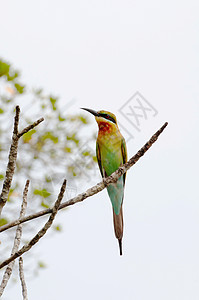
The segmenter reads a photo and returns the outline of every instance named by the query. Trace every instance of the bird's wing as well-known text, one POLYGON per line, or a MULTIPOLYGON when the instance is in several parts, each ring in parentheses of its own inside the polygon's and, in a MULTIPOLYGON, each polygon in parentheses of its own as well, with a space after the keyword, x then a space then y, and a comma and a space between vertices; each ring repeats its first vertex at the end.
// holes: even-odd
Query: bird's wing
MULTIPOLYGON (((127 156, 126 143, 124 138, 122 138, 121 147, 122 155, 123 159, 123 163, 124 165, 127 161, 127 156)), ((123 176, 123 181, 125 186, 126 172, 123 176)))
POLYGON ((100 148, 98 142, 96 144, 96 154, 99 167, 101 174, 102 177, 104 177, 103 171, 102 167, 101 158, 100 148))

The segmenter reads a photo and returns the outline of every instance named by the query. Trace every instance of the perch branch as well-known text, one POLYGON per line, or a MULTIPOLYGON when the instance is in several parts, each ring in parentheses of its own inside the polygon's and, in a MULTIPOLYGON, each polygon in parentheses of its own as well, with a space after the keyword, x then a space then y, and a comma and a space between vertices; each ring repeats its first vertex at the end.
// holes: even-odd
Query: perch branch
POLYGON ((19 259, 19 275, 21 282, 22 290, 23 300, 28 300, 27 291, 27 289, 24 275, 23 264, 23 259, 21 256, 19 259))
MULTIPOLYGON (((3 278, 0 287, 0 297, 1 297, 6 286, 11 276, 14 265, 14 261, 13 261, 8 264, 8 265, 3 276, 3 278)), ((18 249, 20 244, 22 233, 22 224, 19 224, 17 227, 13 246, 11 254, 12 256, 18 249)), ((23 193, 23 199, 20 212, 19 221, 25 214, 25 213, 27 205, 27 197, 29 185, 29 180, 27 180, 25 186, 23 193)))
POLYGON ((0 269, 7 265, 14 260, 19 257, 23 254, 28 251, 44 236, 47 231, 51 226, 53 222, 58 210, 66 188, 66 181, 65 179, 60 190, 60 192, 53 208, 50 216, 48 220, 40 231, 31 239, 29 243, 23 246, 20 250, 16 252, 7 259, 3 261, 0 265, 0 269))
POLYGON ((3 208, 6 203, 10 189, 15 169, 17 157, 18 146, 18 142, 21 136, 25 133, 26 133, 33 128, 43 121, 44 119, 42 118, 38 120, 32 124, 28 126, 19 133, 18 130, 19 120, 20 110, 19 106, 16 106, 16 111, 14 121, 14 127, 13 131, 12 140, 9 153, 8 161, 5 178, 3 184, 2 191, 0 197, 0 217, 3 208))
MULTIPOLYGON (((99 192, 105 188, 105 187, 114 182, 121 176, 139 160, 152 145, 158 138, 168 124, 167 121, 151 138, 131 159, 117 170, 110 176, 106 178, 102 181, 96 185, 88 189, 86 192, 82 193, 75 197, 65 202, 60 205, 59 209, 62 209, 69 206, 82 201, 91 196, 99 192)), ((0 232, 2 232, 17 225, 42 216, 48 214, 52 212, 52 209, 49 208, 36 213, 30 215, 20 220, 16 220, 0 227, 0 232)))

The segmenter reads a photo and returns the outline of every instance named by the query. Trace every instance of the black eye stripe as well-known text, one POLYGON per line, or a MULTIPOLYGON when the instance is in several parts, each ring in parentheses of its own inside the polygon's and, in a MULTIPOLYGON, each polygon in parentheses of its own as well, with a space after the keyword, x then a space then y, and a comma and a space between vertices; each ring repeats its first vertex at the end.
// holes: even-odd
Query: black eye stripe
POLYGON ((99 116, 104 118, 110 121, 111 121, 116 124, 116 121, 113 119, 115 118, 113 118, 107 114, 99 114, 99 116))

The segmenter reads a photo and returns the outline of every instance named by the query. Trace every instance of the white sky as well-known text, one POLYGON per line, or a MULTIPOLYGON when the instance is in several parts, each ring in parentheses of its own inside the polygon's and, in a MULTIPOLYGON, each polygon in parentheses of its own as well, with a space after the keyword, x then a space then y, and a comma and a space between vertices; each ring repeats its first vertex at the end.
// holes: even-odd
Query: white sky
MULTIPOLYGON (((124 253, 123 257, 118 256, 118 245, 113 233, 111 208, 106 190, 60 214, 56 219, 63 224, 63 232, 44 239, 38 244, 37 249, 49 267, 41 272, 39 277, 27 282, 29 295, 29 299, 48 300, 62 299, 129 300, 199 300, 199 247, 198 154, 198 134, 199 92, 198 87, 199 61, 198 57, 199 49, 199 2, 195 0, 185 1, 160 1, 154 0, 116 1, 60 1, 7 1, 1 2, 0 34, 0 55, 11 62, 22 71, 24 81, 31 86, 42 86, 47 91, 60 96, 64 105, 72 99, 76 100, 72 110, 78 112, 80 107, 110 110, 116 114, 120 123, 133 133, 132 125, 119 113, 120 107, 138 90, 158 111, 156 118, 151 116, 142 124, 140 133, 135 133, 135 138, 127 143, 129 157, 135 153, 166 120, 170 124, 156 143, 140 161, 128 172, 124 203, 125 232, 123 241, 124 253)), ((3 300, 21 299, 20 285, 9 286, 4 294, 3 300)), ((93 118, 93 131, 98 130, 93 118)), ((96 176, 92 183, 98 182, 100 178, 96 176)))

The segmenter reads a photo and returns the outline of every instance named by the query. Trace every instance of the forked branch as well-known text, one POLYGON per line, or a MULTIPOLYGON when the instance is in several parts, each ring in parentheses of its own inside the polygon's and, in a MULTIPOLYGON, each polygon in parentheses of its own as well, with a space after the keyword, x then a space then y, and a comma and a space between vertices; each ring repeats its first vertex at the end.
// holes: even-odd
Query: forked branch
POLYGON ((13 131, 12 140, 9 153, 8 162, 5 177, 2 188, 2 191, 0 197, 0 217, 3 208, 6 203, 10 189, 15 169, 17 157, 18 146, 18 142, 21 136, 26 133, 30 130, 32 129, 44 120, 44 118, 42 118, 38 120, 32 124, 28 126, 20 132, 18 130, 19 120, 20 110, 19 106, 16 106, 16 110, 14 122, 14 127, 13 131))

